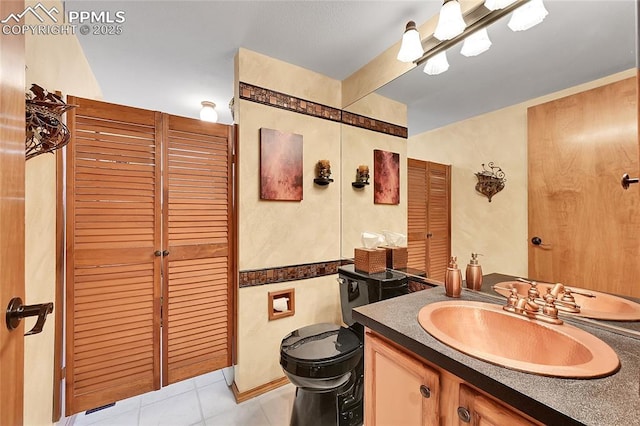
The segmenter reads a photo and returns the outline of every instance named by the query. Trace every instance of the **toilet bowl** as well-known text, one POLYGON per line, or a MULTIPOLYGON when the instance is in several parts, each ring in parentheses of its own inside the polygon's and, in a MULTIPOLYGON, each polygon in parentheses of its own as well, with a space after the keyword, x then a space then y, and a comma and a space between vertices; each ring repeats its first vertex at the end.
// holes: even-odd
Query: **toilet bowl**
POLYGON ((343 321, 348 327, 327 323, 312 324, 293 331, 282 339, 280 350, 280 363, 286 376, 296 387, 296 392, 290 426, 362 426, 363 414, 363 395, 364 365, 363 354, 364 328, 352 319, 351 308, 408 293, 407 279, 404 274, 389 271, 377 274, 368 274, 355 271, 352 264, 339 268, 340 297, 343 321))
POLYGON ((351 329, 328 323, 319 323, 298 329, 286 336, 281 343, 281 365, 289 380, 297 387, 318 391, 337 388, 347 382, 352 372, 361 360, 363 344, 361 340, 351 329))

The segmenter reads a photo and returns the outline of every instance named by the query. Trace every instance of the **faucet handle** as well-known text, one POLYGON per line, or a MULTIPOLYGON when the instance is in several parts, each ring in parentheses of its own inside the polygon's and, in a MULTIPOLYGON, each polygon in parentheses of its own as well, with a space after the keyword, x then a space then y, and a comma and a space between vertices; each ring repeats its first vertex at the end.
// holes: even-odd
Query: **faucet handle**
POLYGON ((517 289, 513 288, 511 288, 511 292, 507 299, 507 307, 513 307, 515 308, 517 304, 519 299, 517 289))
POLYGON ((538 287, 537 288, 537 283, 536 281, 532 281, 530 284, 530 287, 528 291, 528 295, 530 299, 535 299, 540 297, 540 293, 538 287))
POLYGON ((545 297, 545 304, 542 311, 543 314, 553 319, 557 319, 558 317, 558 310, 555 305, 555 298, 551 292, 549 291, 545 297))
POLYGON ((572 294, 570 289, 567 287, 566 286, 561 300, 563 302, 565 302, 575 304, 575 299, 572 294))

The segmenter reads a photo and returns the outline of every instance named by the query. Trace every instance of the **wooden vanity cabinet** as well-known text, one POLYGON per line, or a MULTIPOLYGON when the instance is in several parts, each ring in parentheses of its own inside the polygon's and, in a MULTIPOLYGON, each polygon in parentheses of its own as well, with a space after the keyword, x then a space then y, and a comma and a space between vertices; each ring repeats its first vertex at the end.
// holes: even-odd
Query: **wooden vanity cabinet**
POLYGON ((501 426, 505 425, 514 426, 526 426, 540 424, 528 420, 512 409, 498 402, 493 398, 481 393, 464 383, 460 383, 459 388, 458 413, 460 425, 465 424, 464 419, 468 413, 470 424, 481 426, 501 426))
POLYGON ((499 426, 542 425, 532 419, 468 384, 458 377, 433 365, 367 329, 365 336, 365 415, 364 424, 368 426, 464 426, 468 425, 481 426, 499 426))
POLYGON ((438 371, 413 358, 391 346, 381 339, 367 332, 365 339, 365 417, 364 424, 371 426, 419 425, 426 426, 439 424, 440 394, 440 376, 438 371))

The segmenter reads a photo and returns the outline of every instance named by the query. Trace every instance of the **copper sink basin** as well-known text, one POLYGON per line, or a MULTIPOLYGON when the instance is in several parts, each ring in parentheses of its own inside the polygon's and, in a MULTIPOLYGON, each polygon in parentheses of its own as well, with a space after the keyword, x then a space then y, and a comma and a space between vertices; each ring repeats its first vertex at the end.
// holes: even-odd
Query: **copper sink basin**
POLYGON ((603 341, 581 329, 568 324, 557 325, 544 323, 504 311, 501 306, 487 303, 466 301, 444 301, 426 305, 419 312, 418 321, 427 332, 443 343, 466 354, 497 365, 524 372, 547 376, 573 378, 594 378, 608 376, 619 369, 619 359, 614 350, 603 341))
MULTIPOLYGON (((572 293, 576 302, 580 307, 580 313, 572 313, 571 315, 581 316, 587 318, 618 321, 640 321, 640 304, 631 301, 620 297, 605 293, 590 290, 575 288, 578 290, 594 294, 594 298, 587 297, 576 293, 572 293)), ((508 281, 496 284, 497 288, 493 290, 506 297, 510 294, 508 289, 515 288, 521 297, 526 297, 530 284, 518 281, 508 281)), ((552 288, 554 284, 544 283, 537 283, 538 290, 542 295, 546 294, 548 288, 552 288)), ((568 286, 572 291, 575 287, 568 286)))

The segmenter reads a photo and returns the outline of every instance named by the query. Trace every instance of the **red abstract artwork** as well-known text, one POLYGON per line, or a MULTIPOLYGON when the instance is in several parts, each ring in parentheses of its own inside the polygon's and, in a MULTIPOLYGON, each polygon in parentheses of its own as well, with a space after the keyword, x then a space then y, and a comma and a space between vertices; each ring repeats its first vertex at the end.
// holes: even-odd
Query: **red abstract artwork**
POLYGON ((303 140, 301 135, 283 132, 271 129, 260 128, 260 199, 268 200, 299 201, 303 199, 303 140))
POLYGON ((399 154, 380 150, 374 150, 374 204, 399 204, 400 200, 400 161, 399 154))

